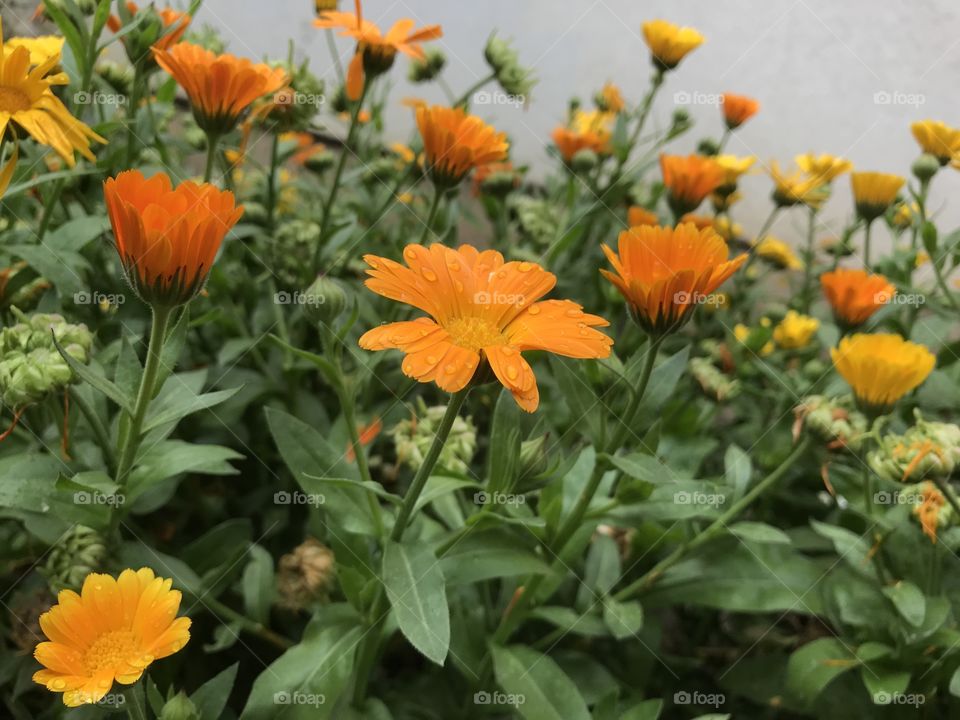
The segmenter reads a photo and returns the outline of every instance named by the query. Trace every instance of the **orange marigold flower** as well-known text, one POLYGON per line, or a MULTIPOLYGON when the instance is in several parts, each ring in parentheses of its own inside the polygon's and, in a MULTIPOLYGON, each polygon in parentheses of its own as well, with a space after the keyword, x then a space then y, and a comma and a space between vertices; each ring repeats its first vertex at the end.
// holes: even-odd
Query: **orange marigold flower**
POLYGON ((369 267, 366 287, 382 296, 414 306, 432 316, 409 321, 390 323, 371 330, 360 338, 359 345, 366 350, 399 349, 406 353, 402 366, 403 373, 422 382, 435 382, 443 391, 458 392, 473 379, 481 363, 486 363, 524 411, 533 412, 539 404, 539 393, 533 371, 521 353, 527 350, 543 350, 564 356, 583 359, 609 357, 612 339, 593 328, 609 325, 603 318, 584 313, 581 306, 569 300, 538 300, 555 286, 557 277, 533 262, 505 262, 501 254, 493 250, 480 251, 466 244, 455 250, 436 243, 428 248, 414 243, 403 249, 405 265, 372 254, 364 257, 369 267))
POLYGON ((70 707, 98 703, 110 691, 115 681, 125 686, 135 683, 151 663, 180 651, 189 642, 191 619, 177 616, 181 600, 181 592, 172 588, 172 580, 157 577, 150 568, 124 569, 117 578, 105 574, 91 573, 85 578, 80 594, 70 590, 60 591, 57 604, 39 617, 39 625, 49 641, 39 642, 33 655, 44 668, 34 673, 33 680, 53 692, 61 693, 64 704, 70 707))
POLYGON ((629 227, 635 227, 643 225, 649 225, 656 226, 660 224, 659 218, 657 214, 641 206, 630 206, 627 212, 627 220, 629 227))
POLYGON ((869 222, 884 214, 889 207, 894 203, 900 190, 905 183, 905 179, 896 175, 877 172, 853 172, 851 176, 851 183, 857 212, 861 217, 869 222))
POLYGON ((451 187, 456 185, 474 168, 505 159, 509 146, 505 133, 498 132, 478 117, 468 114, 461 108, 452 108, 441 106, 421 107, 416 110, 416 120, 424 144, 425 166, 435 184, 442 187, 451 187))
POLYGON ((910 342, 895 334, 858 334, 842 338, 837 348, 831 349, 831 357, 838 372, 852 388, 856 400, 864 411, 873 414, 883 414, 890 411, 898 400, 924 382, 934 368, 935 356, 925 346, 910 342))
POLYGON ((603 112, 619 113, 625 109, 625 102, 620 90, 614 83, 606 82, 595 98, 595 102, 599 110, 603 112))
POLYGON ((660 163, 664 184, 668 192, 668 202, 676 217, 679 218, 697 208, 705 198, 725 182, 725 172, 714 159, 699 155, 681 156, 661 154, 660 163))
POLYGON ((941 165, 945 165, 957 156, 960 151, 960 130, 949 126, 942 122, 928 119, 916 122, 911 125, 912 134, 924 152, 936 157, 941 165))
POLYGON ((364 86, 364 74, 374 77, 391 69, 398 51, 418 60, 426 59, 420 43, 442 37, 442 28, 438 25, 430 25, 414 31, 415 20, 407 18, 398 21, 384 34, 376 24, 362 18, 361 0, 355 0, 355 13, 332 11, 323 12, 314 22, 315 27, 322 28, 342 29, 341 35, 354 38, 357 42, 357 47, 348 69, 346 85, 347 96, 352 102, 360 99, 364 86))
POLYGON ((937 532, 940 522, 940 516, 946 504, 946 500, 944 496, 934 483, 928 481, 923 483, 921 491, 921 502, 913 508, 913 513, 919 520, 923 533, 935 544, 937 540, 937 532))
POLYGON ((610 153, 612 114, 598 111, 587 112, 578 110, 574 115, 570 125, 555 128, 551 136, 561 156, 566 163, 570 163, 575 155, 582 150, 590 150, 599 155, 604 155, 610 153))
POLYGON ((699 230, 692 224, 682 223, 675 228, 644 225, 620 232, 617 253, 604 245, 603 250, 615 271, 600 270, 601 274, 617 287, 625 299, 636 322, 648 333, 657 336, 678 330, 692 315, 694 307, 704 301, 747 260, 747 255, 743 254, 733 260, 728 260, 728 247, 724 239, 711 228, 699 230))
POLYGON ((896 292, 896 287, 883 275, 869 273, 862 269, 853 269, 839 268, 833 271, 823 273, 820 278, 822 290, 833 311, 838 323, 848 328, 859 326, 884 305, 891 301, 896 292))
POLYGON ((157 47, 152 48, 159 65, 174 77, 188 95, 198 125, 207 133, 221 135, 232 130, 245 110, 256 100, 264 95, 275 92, 285 86, 288 80, 286 71, 280 68, 274 68, 229 54, 217 55, 197 45, 181 41, 168 50, 157 47))
MULTIPOLYGON (((163 34, 156 41, 153 46, 165 50, 180 42, 192 19, 189 14, 169 7, 157 9, 151 7, 163 24, 163 34)), ((122 28, 122 21, 115 15, 110 15, 107 21, 107 26, 114 34, 122 28)), ((136 15, 140 9, 136 2, 128 1, 125 6, 131 15, 136 15)))
POLYGON ((223 239, 243 213, 243 207, 236 207, 233 194, 206 183, 183 182, 175 190, 168 175, 161 172, 147 180, 139 170, 131 170, 107 180, 104 185, 105 201, 115 237, 116 248, 131 286, 146 303, 169 307, 187 303, 202 289, 223 239))
POLYGON ((758 101, 752 98, 746 96, 729 93, 722 94, 722 105, 721 107, 727 128, 731 130, 736 129, 752 117, 759 111, 760 105, 758 101))
POLYGON ((695 29, 687 27, 681 27, 664 20, 654 20, 643 23, 642 28, 645 41, 650 50, 653 63, 659 70, 670 70, 676 67, 685 56, 701 45, 704 41, 704 37, 695 29))

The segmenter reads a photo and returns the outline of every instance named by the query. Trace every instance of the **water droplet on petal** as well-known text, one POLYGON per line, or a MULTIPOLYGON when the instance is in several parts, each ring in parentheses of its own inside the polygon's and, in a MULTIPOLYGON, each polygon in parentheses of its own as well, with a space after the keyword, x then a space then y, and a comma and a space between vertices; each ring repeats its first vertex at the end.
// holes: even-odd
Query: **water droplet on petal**
POLYGON ((506 371, 507 376, 511 381, 515 381, 520 373, 515 366, 509 366, 506 371))
POLYGON ((437 275, 431 270, 427 268, 423 268, 421 272, 425 279, 431 282, 435 282, 437 279, 437 275))
POLYGON ((531 315, 537 315, 541 312, 541 308, 537 305, 532 305, 534 306, 529 307, 528 312, 531 315))

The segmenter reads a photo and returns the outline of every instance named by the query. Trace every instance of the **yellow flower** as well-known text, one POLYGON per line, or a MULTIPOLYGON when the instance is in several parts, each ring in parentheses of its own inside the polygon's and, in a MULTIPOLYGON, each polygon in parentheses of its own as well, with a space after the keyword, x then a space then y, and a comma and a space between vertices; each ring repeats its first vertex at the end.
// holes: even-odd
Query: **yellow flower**
POLYGON ((795 170, 788 174, 781 172, 778 163, 773 161, 768 169, 775 186, 773 196, 774 201, 781 207, 787 207, 802 204, 815 209, 821 206, 828 196, 828 192, 816 178, 805 174, 802 170, 795 170))
POLYGON ((552 138, 557 149, 564 161, 569 163, 580 150, 590 150, 599 155, 608 154, 610 149, 609 145, 612 133, 611 127, 614 114, 598 111, 577 111, 572 120, 570 127, 556 127, 552 133, 552 138))
POLYGON ((910 126, 914 137, 924 152, 934 156, 938 159, 941 165, 945 165, 953 159, 960 151, 960 129, 952 128, 941 121, 927 120, 915 122, 910 126))
POLYGON ((43 668, 33 675, 33 680, 53 692, 63 693, 63 703, 71 707, 99 702, 109 691, 115 681, 126 686, 135 683, 151 663, 179 651, 189 640, 190 618, 176 616, 181 600, 181 592, 171 589, 172 580, 157 577, 148 567, 139 570, 125 569, 117 578, 104 574, 92 573, 86 577, 80 595, 68 589, 58 593, 58 604, 40 616, 39 624, 48 641, 37 644, 34 655, 43 668))
MULTIPOLYGON (((743 324, 739 323, 733 329, 734 337, 742 344, 746 346, 749 338, 753 331, 743 324)), ((759 349, 758 353, 761 357, 765 357, 771 354, 775 348, 773 341, 768 341, 759 349)), ((769 324, 769 320, 765 317, 766 324, 769 324)))
POLYGON ((625 108, 625 102, 621 93, 618 87, 612 83, 606 82, 596 97, 595 101, 598 107, 602 112, 619 113, 625 108))
POLYGON ((89 147, 91 140, 106 143, 105 139, 74 118, 51 90, 52 85, 63 85, 69 82, 65 73, 48 74, 61 61, 58 54, 47 58, 44 62, 31 69, 31 51, 22 46, 7 50, 2 38, 2 20, 0 20, 0 137, 4 136, 10 123, 18 125, 39 143, 53 148, 72 168, 75 164, 75 151, 92 161, 96 159, 89 147))
POLYGON ((403 163, 408 165, 416 160, 416 154, 408 145, 398 142, 394 142, 388 148, 401 159, 403 163))
POLYGON ((842 338, 838 347, 831 350, 831 357, 838 372, 850 385, 858 402, 864 410, 876 414, 887 413, 898 400, 924 382, 934 368, 935 356, 924 346, 907 341, 897 334, 858 334, 842 338))
POLYGON ((744 230, 742 226, 738 223, 733 222, 726 216, 721 216, 714 219, 714 228, 719 235, 729 241, 736 238, 743 236, 744 230))
POLYGON ((893 225, 898 228, 902 229, 911 227, 915 217, 919 216, 919 207, 917 203, 900 202, 897 206, 892 219, 893 225))
POLYGON ((781 347, 785 349, 800 349, 807 346, 819 327, 819 321, 815 318, 790 310, 773 331, 773 339, 781 347))
POLYGON ((739 157, 731 154, 715 155, 714 160, 725 173, 724 185, 729 185, 735 187, 740 177, 749 171, 756 161, 756 157, 752 156, 739 157))
POLYGON ((845 159, 827 154, 816 156, 812 154, 797 155, 795 160, 799 168, 813 179, 820 185, 828 184, 838 176, 852 170, 852 163, 845 159))
POLYGON ((29 52, 31 65, 36 66, 42 64, 51 58, 56 57, 59 63, 65 41, 64 37, 54 36, 42 36, 38 37, 13 37, 8 39, 5 44, 5 53, 8 54, 17 47, 25 47, 29 52))
POLYGON ((783 269, 796 270, 803 269, 804 264, 797 256, 789 245, 785 242, 772 236, 766 235, 759 243, 755 245, 755 253, 760 257, 783 269))
POLYGON ((855 172, 850 175, 856 209, 862 218, 869 222, 884 214, 896 199, 898 193, 905 182, 904 178, 896 175, 876 172, 855 172))
POLYGON ((651 52, 653 63, 658 69, 667 70, 675 68, 684 57, 702 44, 705 38, 695 29, 687 27, 680 27, 664 20, 654 20, 643 23, 642 28, 645 41, 651 52))

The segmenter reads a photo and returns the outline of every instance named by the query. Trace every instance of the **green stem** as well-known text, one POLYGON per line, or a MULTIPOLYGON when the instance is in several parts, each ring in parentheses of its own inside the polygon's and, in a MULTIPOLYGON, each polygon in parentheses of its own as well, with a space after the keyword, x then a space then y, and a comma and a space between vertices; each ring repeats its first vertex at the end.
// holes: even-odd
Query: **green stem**
POLYGON ((326 28, 325 33, 327 46, 331 56, 337 75, 338 80, 341 85, 344 81, 344 73, 341 61, 334 42, 334 35, 332 29, 326 28))
POLYGON ((268 228, 273 229, 274 227, 277 191, 276 187, 279 152, 279 132, 274 132, 272 141, 270 167, 268 178, 267 195, 267 208, 268 228))
POLYGON ((864 264, 867 270, 869 271, 871 267, 870 259, 871 253, 871 236, 872 220, 868 220, 866 223, 864 239, 864 264))
POLYGON ((804 280, 801 298, 801 311, 805 314, 809 313, 812 300, 812 293, 813 269, 815 254, 814 247, 816 218, 817 210, 811 207, 809 211, 806 248, 804 260, 805 265, 804 272, 804 280))
POLYGON ((217 133, 207 132, 207 149, 206 162, 204 174, 204 182, 209 183, 212 177, 215 165, 217 149, 220 137, 217 133))
POLYGON ((59 178, 56 182, 51 193, 50 198, 46 201, 37 232, 37 236, 38 242, 42 242, 49 227, 53 215, 54 207, 58 204, 65 185, 66 178, 59 178))
POLYGON ((104 455, 104 459, 111 474, 116 471, 116 455, 108 433, 98 415, 82 394, 77 391, 76 387, 70 387, 70 394, 73 401, 80 409, 81 413, 87 421, 104 455))
POLYGON ((125 167, 130 167, 133 165, 135 152, 138 142, 135 129, 137 122, 137 114, 139 105, 143 92, 143 88, 144 74, 142 70, 142 64, 138 62, 134 64, 134 76, 131 89, 129 115, 127 118, 127 142, 125 158, 125 167))
POLYGON ((424 224, 424 228, 419 239, 419 244, 423 245, 428 239, 434 222, 441 203, 443 192, 439 187, 435 186, 434 191, 434 195, 427 218, 424 224))
POLYGON ((472 95, 478 91, 487 84, 495 79, 496 79, 496 73, 494 72, 478 81, 468 88, 463 94, 451 107, 458 107, 467 105, 472 95))
POLYGON ((282 650, 286 650, 295 644, 286 637, 280 635, 258 622, 234 610, 220 601, 207 597, 201 598, 194 596, 196 601, 222 620, 235 624, 245 631, 256 636, 282 650))
POLYGON ((873 481, 871 471, 864 455, 860 458, 863 465, 862 482, 865 506, 865 512, 868 517, 873 517, 874 513, 873 481))
POLYGON ((124 699, 123 705, 130 720, 148 720, 145 698, 145 689, 137 684, 125 687, 121 687, 121 693, 124 699))
POLYGON ((333 180, 327 199, 324 204, 322 212, 320 238, 315 251, 313 266, 313 274, 319 273, 321 253, 332 219, 333 209, 338 193, 348 156, 352 149, 359 124, 358 119, 371 82, 370 78, 366 78, 361 93, 360 97, 354 106, 346 140, 340 156, 333 180))
POLYGON ((783 462, 712 523, 702 532, 685 544, 681 545, 642 576, 613 595, 615 600, 624 601, 647 590, 654 585, 665 572, 688 554, 721 533, 725 532, 729 523, 735 519, 750 505, 783 477, 793 464, 807 452, 811 444, 810 439, 806 436, 793 450, 783 462))

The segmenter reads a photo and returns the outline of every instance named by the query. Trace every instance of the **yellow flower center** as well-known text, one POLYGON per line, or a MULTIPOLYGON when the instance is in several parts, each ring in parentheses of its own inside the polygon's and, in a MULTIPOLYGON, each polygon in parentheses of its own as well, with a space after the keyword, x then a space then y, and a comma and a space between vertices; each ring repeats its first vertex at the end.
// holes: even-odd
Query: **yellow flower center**
POLYGON ((7 87, 0 86, 0 112, 13 113, 29 110, 31 106, 30 98, 24 92, 17 88, 7 87))
POLYGON ((484 347, 507 344, 507 341, 500 329, 493 323, 486 319, 478 317, 460 317, 452 320, 444 326, 455 345, 474 351, 478 351, 484 347))
POLYGON ((115 630, 107 633, 99 637, 86 652, 83 659, 86 670, 92 674, 105 669, 110 669, 125 665, 131 657, 135 657, 140 652, 140 644, 139 639, 133 632, 125 630, 115 630))

